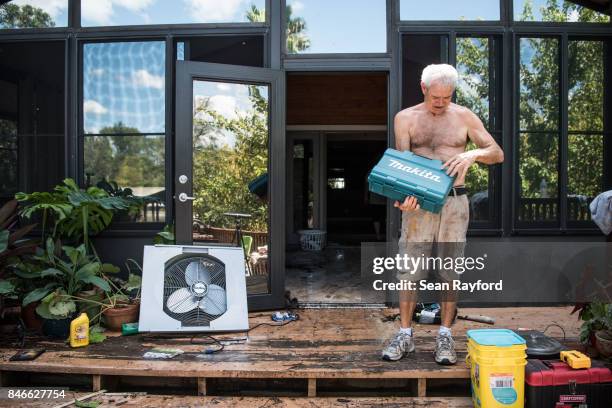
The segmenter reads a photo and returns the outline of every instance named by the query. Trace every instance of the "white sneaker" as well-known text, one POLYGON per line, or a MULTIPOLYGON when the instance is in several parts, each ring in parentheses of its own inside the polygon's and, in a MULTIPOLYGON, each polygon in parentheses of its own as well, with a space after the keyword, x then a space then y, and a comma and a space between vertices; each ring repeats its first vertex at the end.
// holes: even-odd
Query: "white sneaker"
POLYGON ((404 333, 398 332, 395 336, 382 352, 382 359, 389 361, 395 361, 399 360, 409 353, 415 351, 415 345, 412 336, 404 333))
POLYGON ((453 339, 450 334, 439 334, 436 338, 436 344, 434 354, 434 358, 437 363, 443 365, 452 365, 456 364, 457 359, 455 349, 455 344, 453 339))

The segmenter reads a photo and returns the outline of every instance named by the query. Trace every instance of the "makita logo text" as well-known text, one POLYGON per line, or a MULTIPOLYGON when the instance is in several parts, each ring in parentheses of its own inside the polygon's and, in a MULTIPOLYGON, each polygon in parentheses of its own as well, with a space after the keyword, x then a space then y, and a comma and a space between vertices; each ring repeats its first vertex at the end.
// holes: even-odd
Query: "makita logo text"
POLYGON ((423 170, 417 167, 413 167, 407 166, 391 158, 389 166, 407 173, 412 174, 437 182, 442 182, 439 176, 427 170, 423 170))

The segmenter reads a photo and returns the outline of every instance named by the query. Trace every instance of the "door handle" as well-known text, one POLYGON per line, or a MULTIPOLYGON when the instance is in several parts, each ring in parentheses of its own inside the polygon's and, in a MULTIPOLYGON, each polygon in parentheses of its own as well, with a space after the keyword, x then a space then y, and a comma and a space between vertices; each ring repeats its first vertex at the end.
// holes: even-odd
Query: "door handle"
POLYGON ((189 200, 195 200, 195 197, 188 196, 187 194, 183 192, 184 193, 180 193, 178 198, 180 202, 184 202, 183 203, 189 200))

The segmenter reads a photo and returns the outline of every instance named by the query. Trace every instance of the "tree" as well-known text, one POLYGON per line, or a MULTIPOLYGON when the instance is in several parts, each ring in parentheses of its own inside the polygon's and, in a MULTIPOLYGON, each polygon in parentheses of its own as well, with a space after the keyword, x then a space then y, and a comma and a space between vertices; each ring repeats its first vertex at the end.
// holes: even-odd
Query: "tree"
POLYGON ((164 169, 165 137, 161 136, 140 136, 137 128, 125 126, 122 122, 118 122, 113 125, 105 127, 100 130, 100 136, 85 136, 84 150, 85 162, 85 173, 91 178, 90 183, 95 184, 101 180, 114 181, 121 187, 161 187, 165 186, 164 169))
MULTIPOLYGON (((457 38, 456 67, 461 78, 456 91, 458 104, 467 107, 478 116, 487 128, 489 120, 489 42, 487 38, 461 38, 457 38)), ((471 168, 466 176, 466 184, 472 193, 487 191, 489 170, 487 166, 480 164, 471 168)), ((467 148, 471 150, 478 147, 470 142, 467 148)))
MULTIPOLYGON (((558 185, 559 135, 559 86, 558 40, 548 38, 525 38, 521 40, 520 73, 520 128, 525 131, 546 131, 551 133, 528 133, 520 135, 519 146, 519 168, 522 196, 526 198, 543 198, 548 195, 556 197, 558 185)), ((570 40, 568 47, 569 108, 568 113, 569 131, 603 131, 603 44, 599 41, 580 41, 570 40)), ((570 135, 568 142, 568 194, 592 197, 602 190, 603 156, 603 138, 599 136, 570 135)), ((546 6, 541 9, 542 21, 566 22, 572 20, 586 22, 608 22, 608 17, 586 8, 565 1, 560 8, 555 0, 548 0, 546 6)), ((527 1, 520 19, 533 20, 533 5, 527 1)))
POLYGON ((250 109, 245 112, 236 112, 236 118, 227 118, 210 107, 210 97, 199 102, 194 117, 194 148, 193 159, 194 197, 193 210, 198 219, 207 224, 219 227, 233 228, 233 220, 222 214, 229 211, 247 213, 253 216, 244 223, 244 228, 250 230, 267 231, 268 206, 249 191, 248 184, 257 177, 267 172, 268 158, 268 99, 262 95, 260 87, 254 85, 249 87, 250 109), (229 134, 235 141, 233 145, 224 142, 229 134))
POLYGON ((15 4, 8 3, 0 6, 0 27, 5 28, 32 28, 55 27, 55 23, 49 14, 40 8, 27 5, 20 6, 15 4))
MULTIPOLYGON (((307 27, 305 20, 301 17, 294 17, 291 5, 286 5, 286 24, 287 52, 292 54, 307 50, 310 46, 310 40, 305 33, 307 27)), ((251 22, 265 22, 265 13, 254 5, 251 5, 251 9, 247 13, 246 17, 251 22)))

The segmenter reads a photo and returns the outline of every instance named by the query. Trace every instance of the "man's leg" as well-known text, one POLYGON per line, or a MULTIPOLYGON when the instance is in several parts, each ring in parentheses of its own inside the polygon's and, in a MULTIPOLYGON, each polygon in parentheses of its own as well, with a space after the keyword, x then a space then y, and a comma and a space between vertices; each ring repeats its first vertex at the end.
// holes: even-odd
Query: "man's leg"
MULTIPOLYGON (((402 233, 399 242, 398 254, 402 257, 406 256, 417 258, 430 255, 432 250, 434 231, 437 231, 439 219, 438 215, 422 210, 417 210, 413 212, 405 212, 402 216, 402 233)), ((404 290, 399 292, 400 320, 400 326, 399 330, 382 352, 382 358, 391 361, 399 360, 406 354, 415 350, 411 325, 411 320, 416 305, 417 293, 411 290, 404 290)), ((426 278, 427 272, 422 266, 412 270, 410 265, 408 269, 398 268, 396 279, 400 281, 416 282, 426 278)))
MULTIPOLYGON (((437 236, 437 256, 443 259, 451 258, 455 260, 464 256, 465 241, 469 220, 469 207, 466 195, 455 197, 448 197, 444 207, 441 212, 440 226, 437 236)), ((436 341, 436 348, 434 352, 434 358, 437 363, 447 365, 456 363, 456 354, 452 337, 451 326, 455 316, 458 292, 451 290, 441 292, 441 324, 436 341)), ((462 277, 453 269, 443 269, 438 271, 440 280, 450 284, 452 288, 452 281, 462 277)))

